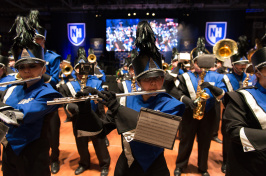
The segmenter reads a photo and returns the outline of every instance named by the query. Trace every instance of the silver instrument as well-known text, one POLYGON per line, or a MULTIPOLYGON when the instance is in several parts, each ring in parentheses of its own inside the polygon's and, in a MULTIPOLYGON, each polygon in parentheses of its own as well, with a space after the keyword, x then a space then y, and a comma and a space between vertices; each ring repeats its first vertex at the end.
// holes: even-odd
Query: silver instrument
POLYGON ((41 79, 41 76, 39 76, 37 77, 32 78, 17 80, 8 82, 0 83, 0 86, 3 86, 13 84, 17 84, 21 83, 28 82, 41 79))
MULTIPOLYGON (((58 104, 71 103, 84 101, 88 99, 89 97, 92 100, 101 100, 101 98, 96 95, 88 95, 90 96, 80 97, 81 98, 70 97, 58 98, 51 101, 47 101, 47 105, 53 105, 58 104)), ((138 95, 153 94, 166 92, 166 90, 164 89, 160 90, 152 91, 142 91, 138 92, 124 93, 116 94, 116 98, 117 97, 131 96, 138 95)))

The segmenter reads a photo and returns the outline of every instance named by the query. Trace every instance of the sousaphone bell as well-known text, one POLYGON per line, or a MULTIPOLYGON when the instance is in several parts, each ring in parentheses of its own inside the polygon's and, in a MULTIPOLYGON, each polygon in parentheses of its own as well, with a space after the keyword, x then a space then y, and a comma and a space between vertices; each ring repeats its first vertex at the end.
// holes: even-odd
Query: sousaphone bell
POLYGON ((234 40, 228 39, 224 39, 219 41, 214 45, 213 49, 213 53, 216 55, 217 59, 223 62, 228 58, 228 59, 233 55, 238 53, 238 49, 237 44, 234 40))

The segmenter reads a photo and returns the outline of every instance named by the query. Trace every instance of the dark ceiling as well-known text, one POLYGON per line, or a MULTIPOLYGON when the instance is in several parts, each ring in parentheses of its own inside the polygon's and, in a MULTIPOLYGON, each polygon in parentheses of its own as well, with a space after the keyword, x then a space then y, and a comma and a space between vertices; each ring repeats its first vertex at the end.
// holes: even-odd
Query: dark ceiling
POLYGON ((213 0, 215 1, 207 0, 203 1, 189 0, 136 0, 132 1, 118 0, 0 0, 1 3, 0 12, 2 14, 20 13, 27 12, 31 9, 37 9, 41 12, 49 12, 72 11, 106 10, 133 9, 139 10, 152 9, 175 9, 186 8, 209 9, 236 9, 257 8, 261 9, 266 8, 266 4, 265 0, 213 0))

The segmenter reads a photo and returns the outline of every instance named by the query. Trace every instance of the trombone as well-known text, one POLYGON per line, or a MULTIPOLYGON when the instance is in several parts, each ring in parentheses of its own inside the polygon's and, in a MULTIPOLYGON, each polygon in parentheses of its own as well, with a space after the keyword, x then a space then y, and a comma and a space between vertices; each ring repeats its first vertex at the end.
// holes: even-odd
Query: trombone
MULTIPOLYGON (((100 100, 102 99, 97 96, 99 95, 88 95, 90 96, 80 97, 81 98, 71 97, 57 98, 51 101, 47 101, 47 105, 54 105, 58 104, 71 103, 84 101, 88 99, 89 97, 92 100, 100 100)), ((137 92, 125 93, 116 94, 116 97, 133 96, 134 95, 143 95, 152 94, 163 93, 167 91, 164 89, 160 89, 162 90, 150 91, 141 91, 137 92)))

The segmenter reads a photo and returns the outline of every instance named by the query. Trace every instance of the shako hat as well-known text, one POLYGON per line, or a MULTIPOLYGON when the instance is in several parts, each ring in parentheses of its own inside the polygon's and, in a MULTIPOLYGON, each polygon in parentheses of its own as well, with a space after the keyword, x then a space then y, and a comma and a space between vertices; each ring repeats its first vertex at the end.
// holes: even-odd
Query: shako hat
POLYGON ((155 44, 155 38, 154 33, 150 25, 147 21, 141 21, 140 23, 139 21, 137 28, 135 45, 138 50, 139 48, 139 53, 137 57, 132 61, 132 63, 136 77, 137 80, 144 78, 162 76, 164 76, 164 71, 162 68, 162 57, 158 49, 155 44))
POLYGON ((237 54, 235 54, 230 57, 232 65, 237 64, 248 64, 249 61, 248 60, 246 56, 247 56, 248 46, 248 44, 247 37, 243 35, 239 37, 238 40, 237 44, 238 50, 237 54))
POLYGON ((252 55, 251 60, 253 67, 254 70, 264 67, 266 64, 266 47, 264 47, 258 50, 252 55))
POLYGON ((25 17, 21 16, 17 16, 15 22, 10 30, 10 32, 16 31, 16 35, 14 38, 14 42, 11 49, 13 55, 16 62, 15 63, 15 68, 18 68, 18 65, 22 64, 37 63, 45 63, 44 56, 44 52, 42 47, 38 44, 33 41, 34 39, 35 32, 34 28, 30 25, 29 24, 29 20, 25 17))
POLYGON ((82 63, 88 63, 88 61, 86 57, 86 52, 84 48, 85 47, 79 47, 78 49, 77 56, 75 62, 74 70, 75 69, 76 69, 79 64, 82 63))

